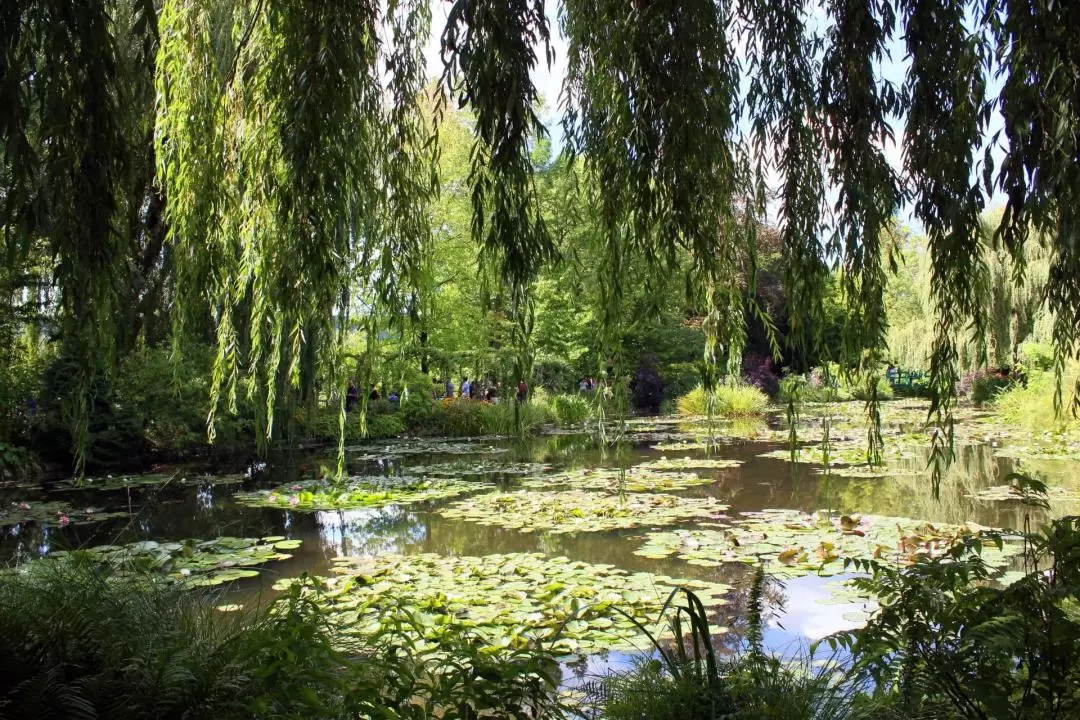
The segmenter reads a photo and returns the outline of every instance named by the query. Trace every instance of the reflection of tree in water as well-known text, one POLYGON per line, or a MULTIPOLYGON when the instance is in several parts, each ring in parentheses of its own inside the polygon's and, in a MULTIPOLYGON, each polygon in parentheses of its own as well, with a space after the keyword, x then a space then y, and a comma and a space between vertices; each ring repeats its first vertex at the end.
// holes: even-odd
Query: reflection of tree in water
POLYGON ((428 533, 426 525, 416 513, 408 512, 404 506, 391 505, 378 508, 367 508, 352 510, 324 511, 313 513, 319 538, 324 554, 334 556, 402 553, 426 540, 428 533))
MULTIPOLYGON (((836 510, 844 512, 856 512, 907 517, 935 522, 959 524, 972 521, 987 526, 1016 529, 1023 527, 1025 515, 1037 526, 1049 520, 1049 515, 1044 511, 1026 507, 1017 502, 980 500, 972 496, 990 487, 1011 484, 1007 477, 1018 468, 1015 461, 994 456, 992 447, 988 445, 971 445, 956 447, 956 458, 941 480, 939 499, 933 497, 927 467, 928 455, 924 452, 917 457, 898 462, 898 467, 916 474, 884 478, 831 478, 836 510)), ((1046 477, 1052 485, 1055 477, 1046 477)))

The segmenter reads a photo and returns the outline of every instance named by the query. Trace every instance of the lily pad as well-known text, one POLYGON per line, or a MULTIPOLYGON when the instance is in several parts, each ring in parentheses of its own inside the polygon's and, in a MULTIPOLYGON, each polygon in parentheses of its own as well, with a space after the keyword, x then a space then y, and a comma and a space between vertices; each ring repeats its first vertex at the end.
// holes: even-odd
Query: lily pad
POLYGON ((379 507, 392 504, 407 504, 447 498, 491 486, 485 483, 436 478, 420 479, 413 477, 388 478, 373 476, 357 476, 339 482, 326 480, 282 486, 275 489, 236 493, 234 497, 237 503, 248 506, 288 509, 301 511, 342 510, 370 507, 379 507))
MULTIPOLYGON (((516 553, 482 556, 443 557, 433 554, 337 558, 332 577, 319 579, 324 591, 313 596, 341 626, 345 634, 362 638, 378 630, 397 607, 408 607, 433 638, 447 624, 470 628, 493 644, 506 645, 515 640, 536 639, 554 642, 554 648, 565 653, 606 648, 646 648, 649 643, 632 621, 651 627, 670 591, 688 581, 646 573, 632 573, 614 566, 573 561, 565 557, 547 558, 541 553, 516 553)), ((707 608, 723 605, 731 586, 698 581, 693 587, 707 608)), ((663 634, 666 627, 657 627, 656 632, 663 634)))
POLYGON ((669 458, 662 456, 661 458, 637 464, 634 469, 658 471, 697 469, 727 469, 741 466, 743 462, 739 460, 716 458, 694 458, 689 456, 678 458, 669 458))
MULTIPOLYGON (((161 573, 171 581, 195 587, 219 585, 256 576, 260 573, 252 568, 274 561, 290 559, 291 555, 281 550, 299 548, 301 540, 279 540, 271 543, 261 539, 224 536, 208 540, 191 539, 174 542, 142 541, 123 545, 104 545, 77 550, 77 553, 121 570, 134 569, 161 573)), ((49 554, 55 559, 70 553, 60 551, 49 554)))
MULTIPOLYGON (((488 455, 508 452, 508 448, 491 445, 489 441, 484 443, 485 437, 455 442, 429 439, 413 439, 387 444, 365 444, 346 448, 347 452, 355 454, 353 459, 362 460, 380 460, 391 457, 420 454, 443 455, 488 455)), ((490 441, 495 438, 486 438, 490 441)))
POLYGON ((641 492, 679 490, 694 486, 706 485, 715 483, 717 479, 686 472, 655 472, 635 466, 622 471, 615 468, 588 468, 555 473, 529 478, 522 481, 522 486, 530 488, 548 488, 554 486, 565 486, 577 489, 588 489, 605 490, 611 492, 641 492))
MULTIPOLYGON (((1016 486, 1008 485, 998 485, 984 488, 976 492, 964 496, 979 500, 999 502, 1012 501, 1021 501, 1023 496, 1016 486)), ((1047 487, 1046 492, 1046 498, 1051 502, 1080 502, 1080 493, 1059 487, 1047 487)))
POLYGON ((146 486, 167 486, 172 485, 188 487, 194 486, 240 484, 249 476, 242 474, 204 475, 175 473, 169 474, 152 474, 125 476, 88 477, 81 479, 72 478, 63 482, 62 489, 94 490, 107 491, 146 486))
POLYGON ((118 517, 127 517, 127 512, 107 512, 95 507, 77 507, 69 503, 60 501, 30 501, 14 501, 0 507, 0 526, 11 525, 30 522, 38 524, 63 527, 69 525, 84 525, 118 517))
MULTIPOLYGON (((740 514, 716 525, 718 529, 666 531, 648 534, 646 542, 635 554, 653 558, 676 556, 693 564, 715 566, 728 562, 765 563, 766 572, 781 577, 794 577, 810 574, 830 575, 843 571, 844 559, 877 559, 906 566, 922 559, 940 557, 959 540, 985 530, 977 526, 936 525, 906 518, 875 516, 831 516, 805 513, 793 510, 765 510, 740 514)), ((1001 550, 988 545, 984 547, 983 558, 989 566, 1004 568, 1010 556, 1019 552, 1020 548, 1006 543, 1001 550)))
POLYGON ((492 474, 515 475, 527 475, 547 472, 551 470, 551 466, 543 463, 506 463, 488 460, 471 461, 465 460, 459 460, 450 462, 406 467, 404 471, 410 475, 415 476, 457 477, 465 475, 481 475, 492 474))
POLYGON ((726 510, 726 506, 711 498, 686 498, 663 494, 635 493, 623 496, 577 490, 549 492, 523 490, 510 493, 491 493, 455 503, 436 512, 446 517, 462 519, 485 525, 496 525, 528 532, 543 531, 556 534, 605 531, 648 525, 669 525, 693 518, 709 518, 726 510))

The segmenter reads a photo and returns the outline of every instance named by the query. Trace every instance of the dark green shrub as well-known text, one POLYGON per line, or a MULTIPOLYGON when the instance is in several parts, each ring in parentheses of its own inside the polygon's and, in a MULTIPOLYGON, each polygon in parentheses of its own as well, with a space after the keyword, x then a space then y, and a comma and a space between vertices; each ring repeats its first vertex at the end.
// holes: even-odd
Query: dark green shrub
POLYGON ((1061 718, 1080 716, 1080 518, 1066 518, 1054 522, 1041 533, 1026 537, 1026 575, 1006 587, 990 583, 990 573, 980 554, 984 540, 975 538, 954 547, 942 561, 923 561, 905 570, 872 561, 852 562, 851 567, 872 576, 854 581, 859 588, 878 597, 881 609, 863 630, 834 636, 831 644, 853 654, 855 672, 873 682, 877 696, 893 705, 902 717, 1061 718))
POLYGON ((547 359, 535 364, 533 371, 533 384, 537 387, 543 387, 554 393, 560 393, 571 392, 577 389, 580 379, 575 373, 574 369, 567 363, 557 360, 547 359))
POLYGON ((678 398, 688 393, 702 383, 702 376, 698 363, 675 363, 659 367, 659 371, 664 390, 665 398, 678 398))

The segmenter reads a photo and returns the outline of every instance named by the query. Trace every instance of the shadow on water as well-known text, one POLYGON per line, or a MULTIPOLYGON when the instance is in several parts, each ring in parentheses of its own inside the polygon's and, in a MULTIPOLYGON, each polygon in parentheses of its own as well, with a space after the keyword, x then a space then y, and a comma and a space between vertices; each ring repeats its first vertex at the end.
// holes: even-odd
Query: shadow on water
MULTIPOLYGON (((121 517, 92 524, 61 527, 53 521, 4 526, 0 552, 8 562, 23 562, 62 549, 145 540, 280 535, 304 541, 292 558, 263 568, 259 576, 232 591, 248 601, 271 594, 270 585, 280 577, 327 573, 337 556, 431 553, 450 555, 533 552, 677 577, 722 582, 736 587, 731 604, 716 609, 714 622, 731 629, 724 642, 729 648, 737 645, 744 629, 742 618, 751 569, 739 563, 710 568, 690 565, 678 559, 651 560, 634 554, 646 529, 564 535, 530 533, 445 518, 432 511, 447 502, 338 511, 308 512, 244 507, 232 501, 232 492, 288 484, 317 477, 322 468, 334 466, 335 457, 311 452, 277 458, 269 469, 253 472, 239 486, 198 481, 205 468, 179 469, 188 481, 109 490, 37 488, 0 490, 2 506, 23 500, 62 499, 77 508, 87 506, 125 513, 121 517)), ((695 487, 680 494, 715 497, 729 506, 728 513, 777 508, 902 516, 949 523, 973 522, 994 527, 1015 528, 1022 526, 1026 511, 1014 502, 990 502, 972 497, 981 490, 1006 483, 1016 461, 995 457, 989 445, 958 448, 958 458, 941 482, 940 500, 932 497, 923 457, 903 461, 898 467, 912 473, 883 478, 824 477, 815 466, 758 456, 785 446, 774 442, 738 441, 718 447, 716 456, 742 461, 738 467, 696 471, 714 478, 711 485, 695 487)), ((784 650, 857 625, 844 617, 859 605, 826 604, 834 579, 812 576, 770 585, 770 605, 784 608, 767 623, 766 644, 784 650)), ((616 458, 585 435, 560 434, 520 443, 487 440, 480 446, 506 449, 496 456, 500 461, 546 463, 562 468, 610 466, 616 458)), ((463 454, 390 454, 383 460, 354 459, 404 447, 396 442, 370 445, 350 455, 349 474, 399 475, 410 466, 463 459, 463 454)), ((1070 463, 1046 461, 1034 468, 1050 480, 1075 490, 1079 484, 1076 470, 1070 463)), ((622 452, 623 462, 629 465, 665 456, 645 442, 622 452)), ((510 490, 520 481, 515 475, 483 473, 470 476, 510 490)), ((665 453, 670 458, 700 454, 680 451, 665 453)), ((1031 519, 1037 524, 1048 518, 1037 514, 1031 519)), ((588 661, 576 669, 586 673, 588 661)))

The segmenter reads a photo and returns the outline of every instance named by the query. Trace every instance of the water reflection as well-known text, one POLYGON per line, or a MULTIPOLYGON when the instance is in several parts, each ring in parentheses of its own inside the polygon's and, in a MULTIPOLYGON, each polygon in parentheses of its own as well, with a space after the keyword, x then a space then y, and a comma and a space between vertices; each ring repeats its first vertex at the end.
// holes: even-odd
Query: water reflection
MULTIPOLYGON (((9 525, 0 535, 0 556, 16 564, 63 549, 95 544, 229 535, 249 537, 280 535, 304 541, 292 559, 265 569, 257 582, 264 588, 277 577, 295 577, 301 573, 326 574, 336 556, 428 552, 449 555, 534 552, 678 578, 708 580, 733 586, 729 604, 713 609, 712 621, 731 630, 721 640, 728 649, 738 646, 745 634, 745 607, 752 571, 740 563, 713 568, 694 566, 677 559, 647 559, 634 554, 650 528, 572 535, 536 534, 442 518, 437 512, 443 503, 310 513, 238 506, 230 498, 237 486, 203 484, 196 486, 144 486, 112 491, 74 489, 61 493, 46 488, 1 490, 0 505, 20 500, 63 500, 75 507, 96 506, 125 516, 89 525, 61 527, 46 522, 9 525)), ((698 471, 716 482, 684 491, 685 495, 714 497, 730 506, 729 513, 767 508, 873 513, 955 523, 971 521, 990 526, 1012 528, 1041 524, 1051 516, 1080 511, 1076 503, 1055 505, 1049 513, 1024 507, 1018 503, 981 500, 974 496, 988 488, 1008 483, 1009 475, 1017 470, 1040 473, 1056 485, 1080 493, 1080 471, 1077 464, 1061 461, 1018 462, 994 456, 991 446, 959 447, 957 458, 942 479, 938 499, 931 492, 924 454, 899 465, 907 474, 881 478, 822 477, 813 466, 759 456, 784 446, 778 443, 730 439, 715 449, 713 455, 742 461, 740 467, 698 471)), ((773 610, 766 625, 766 643, 774 649, 807 642, 853 626, 852 611, 865 609, 860 604, 828 604, 831 580, 810 577, 768 586, 766 599, 773 610)), ((623 450, 621 459, 582 434, 562 434, 521 442, 502 442, 507 451, 494 457, 506 463, 545 463, 567 469, 700 455, 700 451, 657 451, 654 439, 623 450)), ((316 477, 330 456, 314 453, 294 453, 277 459, 271 467, 249 472, 242 489, 253 490, 316 477)), ((402 475, 411 466, 461 460, 463 455, 415 454, 366 461, 350 458, 348 467, 350 474, 402 475)), ((508 488, 520 482, 518 475, 490 473, 483 477, 508 488)))
POLYGON ((428 528, 418 515, 397 504, 380 508, 315 512, 314 516, 323 552, 332 557, 400 553, 405 553, 412 547, 426 540, 428 536, 428 528))

